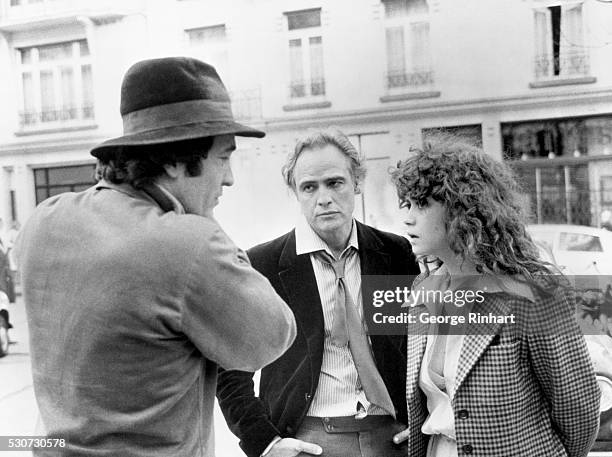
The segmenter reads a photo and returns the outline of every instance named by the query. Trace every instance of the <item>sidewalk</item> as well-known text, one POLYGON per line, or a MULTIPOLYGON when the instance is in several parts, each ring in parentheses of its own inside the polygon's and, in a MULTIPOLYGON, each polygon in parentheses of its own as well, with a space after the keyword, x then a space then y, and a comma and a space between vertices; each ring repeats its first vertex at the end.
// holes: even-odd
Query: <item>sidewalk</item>
MULTIPOLYGON (((8 355, 0 360, 0 434, 7 436, 34 436, 38 412, 34 397, 30 360, 28 334, 24 307, 22 299, 18 296, 16 304, 9 304, 9 310, 11 322, 15 328, 9 331, 11 339, 17 343, 10 346, 8 355)), ((27 457, 32 456, 30 452, 5 452, 1 453, 2 457, 9 456, 16 456, 27 457)))
MULTIPOLYGON (((38 417, 38 411, 34 396, 30 359, 28 333, 25 311, 22 298, 18 297, 17 302, 10 305, 9 310, 11 322, 15 327, 10 332, 11 339, 17 343, 11 345, 7 356, 0 359, 0 435, 26 437, 35 436, 36 424, 38 417)), ((220 411, 216 405, 215 410, 215 431, 216 451, 217 457, 245 457, 238 445, 238 441, 227 427, 220 411)), ((0 457, 31 457, 31 452, 15 452, 5 451, 0 453, 0 457)))

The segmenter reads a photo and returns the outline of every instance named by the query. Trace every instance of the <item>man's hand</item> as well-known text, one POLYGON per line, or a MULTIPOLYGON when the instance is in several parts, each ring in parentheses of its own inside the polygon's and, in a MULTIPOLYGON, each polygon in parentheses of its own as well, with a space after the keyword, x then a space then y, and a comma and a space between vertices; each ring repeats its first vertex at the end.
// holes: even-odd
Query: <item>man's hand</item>
POLYGON ((273 445, 269 452, 263 457, 294 457, 302 452, 313 455, 320 455, 322 452, 322 448, 315 444, 291 438, 283 438, 273 445))
POLYGON ((399 444, 406 440, 408 438, 409 434, 409 430, 407 429, 406 429, 401 432, 395 435, 394 434, 393 441, 395 444, 399 444))

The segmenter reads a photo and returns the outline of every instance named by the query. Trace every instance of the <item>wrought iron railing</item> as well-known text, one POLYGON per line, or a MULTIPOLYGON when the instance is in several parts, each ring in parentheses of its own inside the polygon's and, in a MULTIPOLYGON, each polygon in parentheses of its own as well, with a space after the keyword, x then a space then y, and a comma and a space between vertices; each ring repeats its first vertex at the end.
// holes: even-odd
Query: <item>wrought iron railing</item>
POLYGON ((318 78, 316 79, 312 79, 308 81, 292 81, 290 85, 290 98, 299 98, 311 96, 324 96, 326 91, 325 78, 318 78))
POLYGON ((537 56, 535 60, 535 76, 537 80, 553 78, 563 78, 581 76, 587 76, 590 70, 589 57, 588 53, 582 52, 573 52, 557 56, 545 55, 537 56))
POLYGON ((19 113, 20 119, 20 124, 21 128, 32 127, 40 124, 53 123, 61 123, 82 120, 92 120, 94 117, 94 110, 93 106, 85 106, 83 107, 65 107, 61 109, 53 110, 29 111, 23 111, 19 113))
POLYGON ((401 88, 419 88, 433 85, 434 81, 434 75, 432 70, 421 70, 423 71, 403 72, 388 72, 386 75, 387 89, 401 88))
POLYGON ((232 109, 234 116, 238 119, 260 119, 262 116, 262 109, 261 88, 254 88, 246 90, 230 92, 230 98, 232 102, 232 109))

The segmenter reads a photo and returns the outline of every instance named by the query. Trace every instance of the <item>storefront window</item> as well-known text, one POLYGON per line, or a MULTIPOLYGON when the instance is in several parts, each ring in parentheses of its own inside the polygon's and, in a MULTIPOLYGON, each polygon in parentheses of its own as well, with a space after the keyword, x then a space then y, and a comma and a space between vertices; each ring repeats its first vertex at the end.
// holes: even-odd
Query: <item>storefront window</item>
POLYGON ((95 164, 87 164, 83 165, 59 167, 40 168, 34 169, 34 173, 36 200, 36 205, 49 197, 66 192, 76 192, 84 190, 92 186, 95 182, 94 176, 95 164))
POLYGON ((612 116, 599 117, 566 119, 558 119, 502 124, 503 145, 505 158, 511 160, 541 158, 595 156, 612 154, 612 116))
POLYGON ((441 133, 448 133, 462 138, 478 147, 482 147, 482 127, 479 123, 474 125, 452 126, 443 127, 425 128, 421 130, 423 142, 427 142, 427 137, 441 133))

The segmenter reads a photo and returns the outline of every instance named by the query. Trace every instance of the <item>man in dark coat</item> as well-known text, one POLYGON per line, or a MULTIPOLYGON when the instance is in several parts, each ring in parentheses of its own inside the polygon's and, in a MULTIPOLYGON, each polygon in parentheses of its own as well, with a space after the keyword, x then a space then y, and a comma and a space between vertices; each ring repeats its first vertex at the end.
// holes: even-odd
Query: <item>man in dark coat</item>
POLYGON ((406 455, 406 449, 393 443, 392 437, 406 427, 405 380, 406 361, 405 336, 368 336, 363 331, 363 316, 361 294, 361 275, 416 275, 419 271, 409 243, 402 237, 374 229, 353 219, 355 199, 365 175, 362 159, 345 135, 334 129, 312 133, 298 142, 283 171, 286 183, 295 194, 304 216, 292 231, 281 237, 251 249, 248 253, 254 267, 269 279, 275 289, 294 312, 299 333, 294 343, 282 357, 262 370, 259 397, 254 396, 253 373, 238 371, 222 371, 219 376, 217 397, 230 428, 241 440, 240 445, 248 456, 284 457, 297 455, 301 452, 317 455, 323 451, 325 456, 359 457, 373 455, 389 457, 406 455))

